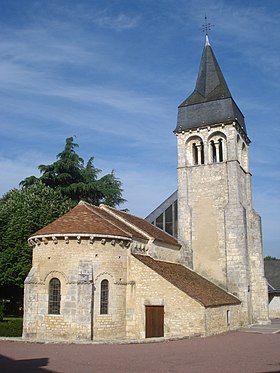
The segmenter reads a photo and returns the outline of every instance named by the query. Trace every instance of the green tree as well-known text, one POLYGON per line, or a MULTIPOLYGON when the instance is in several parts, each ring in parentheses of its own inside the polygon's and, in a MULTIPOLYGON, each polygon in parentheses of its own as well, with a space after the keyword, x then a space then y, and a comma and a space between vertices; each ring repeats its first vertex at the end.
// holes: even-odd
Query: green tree
POLYGON ((32 251, 27 243, 28 237, 37 230, 46 225, 73 207, 73 202, 62 195, 60 191, 51 188, 45 185, 41 181, 37 181, 31 186, 22 190, 12 189, 0 199, 0 286, 9 285, 23 286, 23 282, 31 266, 32 251))
POLYGON ((265 260, 269 261, 270 260, 277 260, 277 258, 273 256, 265 256, 264 259, 265 260))
POLYGON ((59 191, 66 197, 71 199, 74 203, 78 203, 81 199, 98 206, 102 202, 114 207, 119 205, 126 201, 122 197, 122 187, 120 180, 115 175, 113 171, 99 179, 97 178, 101 171, 93 165, 93 156, 89 159, 85 166, 84 161, 74 150, 79 147, 74 141, 73 137, 66 138, 66 143, 63 151, 57 155, 57 160, 50 165, 41 165, 37 168, 41 171, 41 175, 38 179, 34 176, 28 177, 19 184, 24 188, 28 188, 35 182, 39 180, 46 185, 59 191))

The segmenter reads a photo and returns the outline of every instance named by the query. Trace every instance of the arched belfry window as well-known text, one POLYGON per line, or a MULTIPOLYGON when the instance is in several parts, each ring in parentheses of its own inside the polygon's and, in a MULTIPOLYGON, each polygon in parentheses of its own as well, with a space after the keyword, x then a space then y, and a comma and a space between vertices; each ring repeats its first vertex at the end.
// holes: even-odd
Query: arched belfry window
POLYGON ((199 165, 204 164, 204 147, 203 142, 201 138, 197 136, 196 136, 189 139, 187 145, 187 161, 189 165, 199 165))
POLYGON ((226 138, 224 134, 220 133, 215 133, 217 134, 212 135, 210 139, 208 141, 209 147, 209 151, 208 153, 210 158, 210 162, 215 163, 220 162, 224 162, 226 159, 226 138))
POLYGON ((60 310, 61 290, 61 285, 60 280, 56 278, 52 278, 49 283, 49 294, 48 309, 48 313, 51 314, 60 314, 60 310))
POLYGON ((109 304, 109 283, 107 279, 103 279, 105 280, 102 280, 100 290, 100 314, 108 314, 109 304))

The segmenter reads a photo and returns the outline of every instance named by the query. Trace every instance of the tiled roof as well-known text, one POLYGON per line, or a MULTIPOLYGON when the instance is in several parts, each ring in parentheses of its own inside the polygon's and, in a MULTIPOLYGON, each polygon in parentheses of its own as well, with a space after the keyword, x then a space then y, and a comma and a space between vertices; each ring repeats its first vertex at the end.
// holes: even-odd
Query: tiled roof
POLYGON ((110 216, 106 215, 101 217, 99 213, 99 208, 85 203, 83 203, 76 206, 68 212, 45 227, 39 230, 31 236, 57 234, 93 234, 91 233, 100 234, 108 234, 108 231, 112 235, 132 237, 132 234, 121 229, 121 227, 115 225, 109 220, 110 216))
POLYGON ((241 303, 238 299, 196 273, 182 265, 173 263, 156 260, 146 255, 133 254, 133 256, 160 275, 183 292, 200 303, 207 308, 208 307, 215 307, 225 305, 237 305, 241 303))
POLYGON ((280 259, 275 259, 277 260, 264 260, 264 266, 265 276, 270 286, 273 287, 274 290, 280 290, 280 259))
POLYGON ((106 206, 106 211, 110 212, 120 217, 128 223, 136 227, 147 234, 149 236, 155 239, 156 240, 167 243, 171 245, 179 246, 178 242, 175 238, 156 227, 148 222, 144 219, 138 217, 122 211, 117 210, 113 208, 106 206))
POLYGON ((170 245, 174 245, 179 246, 178 242, 171 236, 165 233, 144 220, 131 215, 108 207, 109 206, 102 205, 98 207, 81 201, 77 206, 59 218, 33 234, 32 237, 48 235, 92 234, 127 237, 128 238, 136 238, 144 240, 155 239, 170 245))

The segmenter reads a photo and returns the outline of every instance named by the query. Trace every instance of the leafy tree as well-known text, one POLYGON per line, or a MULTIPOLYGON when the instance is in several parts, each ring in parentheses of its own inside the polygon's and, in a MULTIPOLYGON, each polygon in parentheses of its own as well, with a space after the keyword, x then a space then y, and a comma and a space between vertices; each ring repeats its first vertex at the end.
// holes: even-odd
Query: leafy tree
POLYGON ((277 260, 277 258, 272 256, 266 256, 265 255, 264 260, 277 260))
POLYGON ((93 156, 89 159, 85 167, 84 161, 75 151, 79 144, 74 143, 73 137, 66 138, 66 143, 63 151, 57 155, 57 161, 50 165, 41 165, 37 168, 41 171, 41 176, 37 179, 34 175, 23 180, 20 184, 23 188, 29 187, 38 180, 50 187, 60 191, 65 197, 70 198, 73 202, 78 203, 81 199, 96 205, 104 203, 114 207, 126 201, 122 197, 122 190, 120 180, 116 178, 113 171, 99 179, 97 178, 101 171, 93 165, 93 156))
POLYGON ((51 188, 45 185, 41 181, 37 181, 31 186, 22 190, 12 189, 0 199, 0 286, 7 285, 12 285, 23 286, 23 282, 31 266, 32 250, 28 247, 27 240, 29 236, 37 230, 46 225, 73 207, 73 202, 63 196, 60 191, 51 188))
POLYGON ((123 203, 121 183, 115 176, 113 171, 99 179, 100 170, 94 166, 92 156, 85 165, 83 159, 74 151, 79 145, 73 142, 73 137, 69 137, 62 152, 57 155, 57 160, 49 165, 42 165, 38 167, 41 173, 39 178, 32 176, 28 177, 21 182, 21 189, 12 189, 0 199, 0 295, 13 287, 23 286, 23 282, 31 266, 31 260, 32 252, 27 243, 27 239, 33 233, 57 218, 67 211, 81 200, 97 205, 104 203, 114 207, 123 203))

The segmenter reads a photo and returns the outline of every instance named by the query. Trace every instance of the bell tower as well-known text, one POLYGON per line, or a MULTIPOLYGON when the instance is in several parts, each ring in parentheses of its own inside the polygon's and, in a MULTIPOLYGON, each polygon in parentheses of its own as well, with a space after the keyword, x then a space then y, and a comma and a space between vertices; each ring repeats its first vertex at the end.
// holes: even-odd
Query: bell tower
POLYGON ((242 302, 242 319, 244 324, 268 321, 267 286, 264 276, 262 248, 261 223, 260 216, 253 210, 251 180, 248 156, 248 149, 250 142, 247 132, 243 115, 233 99, 214 54, 207 33, 195 89, 192 94, 179 106, 176 130, 178 153, 178 239, 182 246, 182 260, 195 271, 238 297, 242 302))

